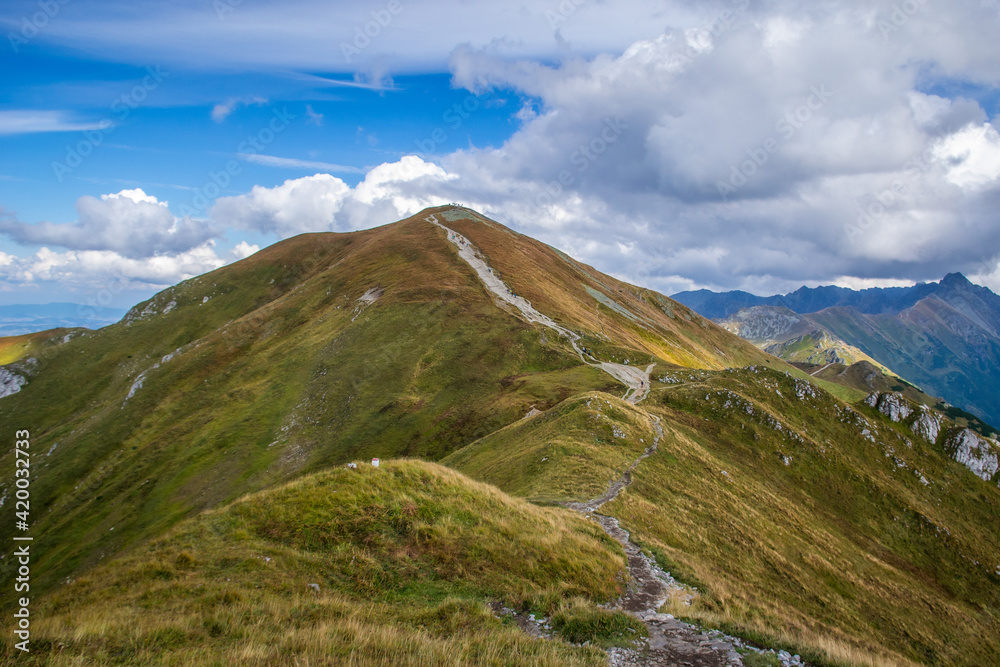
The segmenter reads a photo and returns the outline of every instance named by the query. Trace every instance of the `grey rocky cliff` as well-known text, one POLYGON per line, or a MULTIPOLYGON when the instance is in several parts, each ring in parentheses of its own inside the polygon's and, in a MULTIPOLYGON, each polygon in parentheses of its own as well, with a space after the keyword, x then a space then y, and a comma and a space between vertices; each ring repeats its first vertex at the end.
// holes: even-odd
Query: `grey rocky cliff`
POLYGON ((963 429, 951 437, 947 443, 947 449, 954 460, 964 465, 977 476, 984 480, 989 481, 997 472, 1000 467, 996 448, 989 440, 985 440, 969 429, 963 429))

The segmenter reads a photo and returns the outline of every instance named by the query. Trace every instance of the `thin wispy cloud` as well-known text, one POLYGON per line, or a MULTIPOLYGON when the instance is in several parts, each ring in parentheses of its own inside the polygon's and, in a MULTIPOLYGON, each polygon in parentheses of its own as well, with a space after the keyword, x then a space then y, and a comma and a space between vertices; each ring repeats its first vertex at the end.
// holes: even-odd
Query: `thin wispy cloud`
POLYGON ((5 110, 0 112, 0 135, 12 135, 37 133, 70 132, 103 129, 108 128, 108 121, 82 121, 76 120, 71 112, 59 110, 5 110))
POLYGON ((288 169, 296 169, 315 170, 328 172, 351 173, 365 173, 365 169, 319 161, 314 161, 257 154, 250 154, 242 153, 237 156, 244 161, 264 166, 288 169))
POLYGON ((294 73, 289 75, 295 79, 308 83, 317 87, 335 87, 352 88, 375 91, 392 91, 400 89, 394 83, 388 80, 361 81, 355 80, 335 79, 312 74, 300 73, 294 73))
POLYGON ((222 103, 216 104, 213 108, 211 114, 212 119, 217 123, 221 123, 233 113, 239 106, 254 105, 260 106, 267 104, 268 100, 262 97, 255 97, 248 99, 229 99, 222 103))

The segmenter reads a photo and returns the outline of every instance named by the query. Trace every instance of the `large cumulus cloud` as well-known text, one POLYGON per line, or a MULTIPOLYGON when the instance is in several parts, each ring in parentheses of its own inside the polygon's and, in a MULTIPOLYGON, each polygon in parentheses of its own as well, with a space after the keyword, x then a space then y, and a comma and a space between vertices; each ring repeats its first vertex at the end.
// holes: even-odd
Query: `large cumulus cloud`
POLYGON ((469 184, 474 198, 485 199, 527 231, 552 240, 621 275, 669 289, 697 285, 778 290, 801 284, 866 279, 932 280, 956 269, 988 280, 1000 245, 1000 226, 996 225, 1000 158, 996 121, 975 101, 958 94, 943 97, 930 91, 961 80, 996 87, 1000 73, 1000 53, 974 38, 998 27, 998 9, 992 5, 952 7, 917 2, 897 16, 893 8, 830 2, 807 7, 771 3, 707 10, 701 23, 635 42, 621 54, 553 63, 505 59, 486 49, 461 46, 451 56, 456 83, 476 92, 494 86, 510 87, 536 99, 538 109, 500 149, 463 151, 444 158, 442 164, 469 184), (611 123, 623 129, 617 135, 606 132, 611 123))
POLYGON ((160 202, 139 188, 103 195, 99 198, 88 196, 81 197, 76 204, 78 220, 72 223, 56 223, 48 222, 26 223, 10 215, 0 217, 0 231, 19 243, 31 245, 56 245, 75 250, 109 250, 131 258, 138 258, 186 251, 218 236, 219 230, 206 222, 189 218, 177 219, 169 210, 167 202, 160 202))
MULTIPOLYGON (((451 49, 449 64, 456 85, 477 92, 499 87, 521 93, 529 103, 515 115, 519 127, 501 146, 465 149, 435 159, 403 156, 371 169, 354 187, 329 174, 318 174, 220 199, 205 220, 177 219, 163 203, 124 195, 81 199, 77 223, 24 225, 8 216, 0 230, 23 243, 59 245, 71 253, 108 252, 137 261, 181 256, 207 246, 227 229, 282 238, 306 231, 346 231, 390 222, 427 206, 455 200, 467 204, 618 276, 665 291, 700 286, 770 292, 829 282, 859 285, 935 279, 957 269, 1000 289, 996 257, 1000 252, 1000 137, 994 97, 1000 83, 1000 5, 996 2, 822 2, 720 0, 696 3, 493 3, 489 20, 468 31, 435 30, 433 44, 416 39, 374 41, 364 57, 377 59, 389 42, 412 62, 434 62, 451 49), (453 33, 471 41, 458 47, 439 36, 453 33)), ((263 3, 225 18, 246 37, 271 26, 278 5, 263 3)), ((403 38, 442 14, 437 6, 430 14, 406 10, 391 26, 403 38)), ((290 68, 311 61, 310 30, 303 28, 284 55, 290 68)), ((238 56, 248 50, 225 47, 238 56)))

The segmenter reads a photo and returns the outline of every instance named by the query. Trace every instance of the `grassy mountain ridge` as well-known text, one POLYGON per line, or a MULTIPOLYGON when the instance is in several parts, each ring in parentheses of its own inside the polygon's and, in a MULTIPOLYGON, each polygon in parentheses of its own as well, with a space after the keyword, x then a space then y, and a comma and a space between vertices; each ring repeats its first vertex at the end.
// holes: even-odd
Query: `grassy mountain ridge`
MULTIPOLYGON (((931 442, 917 405, 900 422, 897 397, 864 404, 868 389, 814 379, 661 295, 622 283, 466 208, 439 207, 390 225, 351 234, 313 234, 289 239, 235 264, 177 285, 136 306, 117 325, 32 347, 26 386, 0 401, 0 424, 33 431, 33 589, 46 607, 43 628, 55 661, 62 641, 78 659, 135 664, 162 654, 164 662, 275 660, 266 645, 249 642, 245 627, 261 628, 262 641, 313 662, 328 643, 344 655, 385 665, 410 650, 433 664, 503 660, 506 651, 525 664, 600 663, 603 653, 530 641, 482 606, 496 600, 553 615, 552 622, 625 633, 628 619, 593 606, 622 590, 622 553, 595 526, 561 509, 533 507, 506 494, 545 504, 599 496, 646 452, 620 496, 603 507, 666 567, 698 588, 694 606, 669 599, 667 610, 792 648, 822 665, 988 664, 999 659, 995 517, 1000 509, 997 472, 982 476, 997 445, 942 419, 931 442), (459 253, 462 244, 429 218, 464 236, 508 291, 526 299, 555 326, 533 324, 459 253), (388 461, 386 468, 347 470, 341 465, 376 456, 388 461), (623 368, 642 378, 641 392, 615 379, 623 368), (442 462, 492 488, 430 463, 395 460, 402 456, 442 462), (109 580, 125 592, 118 602, 101 589, 109 580), (390 608, 393 600, 415 604, 412 614, 390 608), (307 583, 320 583, 321 599, 312 598, 307 583), (129 614, 140 614, 145 623, 130 628, 129 614)), ((13 560, 4 553, 0 586, 9 584, 13 560)), ((8 503, 0 508, 0 520, 13 520, 8 503)))
MULTIPOLYGON (((657 450, 632 472, 633 483, 602 511, 615 517, 675 575, 698 587, 698 597, 690 608, 677 598, 666 603, 671 612, 749 636, 764 636, 820 662, 842 664, 991 664, 1000 659, 998 598, 1000 538, 991 519, 1000 508, 998 479, 983 481, 948 456, 948 443, 961 429, 947 423, 933 443, 919 436, 908 422, 895 422, 864 404, 854 409, 799 378, 760 367, 722 371, 674 371, 641 407, 660 419, 666 434, 657 450)), ((494 434, 445 459, 459 469, 511 492, 539 487, 537 467, 483 466, 479 451, 493 446, 494 434)), ((525 422, 520 442, 507 440, 506 460, 540 455, 549 439, 539 415, 525 422)), ((564 499, 582 501, 594 497, 585 493, 564 499)))
MULTIPOLYGON (((542 410, 583 391, 625 389, 602 371, 581 364, 565 341, 499 309, 473 273, 423 214, 390 225, 351 234, 307 234, 278 243, 242 261, 171 287, 132 309, 120 323, 41 349, 27 386, 0 402, 0 425, 32 431, 37 477, 33 482, 35 529, 40 536, 37 587, 41 590, 132 545, 158 535, 181 519, 262 488, 351 459, 407 455, 435 459, 522 417, 534 405, 542 410)), ((725 365, 720 352, 735 360, 765 358, 762 353, 693 315, 674 317, 632 295, 618 295, 645 320, 641 325, 592 298, 580 282, 590 279, 547 247, 461 209, 446 209, 459 227, 490 252, 490 259, 515 285, 579 331, 589 345, 610 355, 650 357, 658 349, 694 350, 704 364, 725 365), (555 281, 550 295, 541 295, 525 276, 547 261, 557 273, 575 272, 569 288, 555 281), (646 347, 631 350, 610 335, 620 332, 646 347), (673 346, 656 337, 661 330, 673 346)), ((590 270, 594 291, 621 284, 590 270)), ((6 581, 12 571, 9 557, 0 568, 6 581)), ((1 497, 11 482, 0 482, 1 497)), ((0 513, 12 520, 8 504, 0 513)))

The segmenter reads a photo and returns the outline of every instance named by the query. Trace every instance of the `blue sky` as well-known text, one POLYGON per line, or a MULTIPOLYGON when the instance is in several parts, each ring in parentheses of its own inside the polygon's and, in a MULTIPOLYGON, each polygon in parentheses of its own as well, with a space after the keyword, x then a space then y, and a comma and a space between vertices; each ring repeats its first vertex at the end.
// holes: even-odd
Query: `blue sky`
POLYGON ((125 308, 167 285, 240 258, 282 238, 306 231, 347 231, 383 224, 437 203, 459 200, 621 278, 667 292, 700 287, 774 293, 806 284, 891 285, 938 279, 953 270, 998 289, 1000 170, 999 7, 992 1, 947 4, 839 1, 818 6, 745 0, 610 3, 587 0, 540 2, 274 2, 267 0, 198 0, 118 3, 89 0, 7 1, 0 18, 0 304, 98 300, 125 308))

